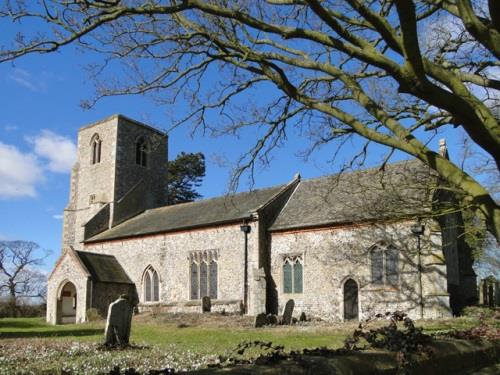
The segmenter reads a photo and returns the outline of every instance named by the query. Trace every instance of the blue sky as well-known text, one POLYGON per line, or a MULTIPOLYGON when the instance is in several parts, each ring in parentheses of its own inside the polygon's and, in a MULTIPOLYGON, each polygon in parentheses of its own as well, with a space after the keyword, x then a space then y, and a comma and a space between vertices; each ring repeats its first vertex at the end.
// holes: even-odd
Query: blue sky
MULTIPOLYGON (((100 102, 91 110, 83 110, 80 106, 80 100, 91 97, 93 90, 84 70, 85 64, 96 60, 96 56, 79 52, 70 47, 59 53, 24 57, 13 64, 0 64, 0 100, 1 106, 0 131, 0 239, 36 241, 42 248, 52 250, 52 254, 46 261, 45 268, 50 271, 61 250, 62 213, 68 199, 69 172, 75 156, 75 145, 78 128, 116 113, 120 113, 163 129, 169 128, 172 108, 157 106, 149 99, 137 96, 129 97, 108 98, 100 102)), ((216 161, 222 159, 233 163, 242 152, 249 149, 255 141, 255 133, 249 130, 241 137, 227 136, 215 138, 197 132, 192 136, 190 127, 185 126, 176 129, 170 133, 169 158, 174 158, 180 151, 205 153, 207 163, 207 174, 199 191, 206 198, 226 193, 232 165, 221 165, 216 161)), ((270 166, 257 168, 255 175, 255 188, 269 186, 288 182, 299 171, 304 179, 335 172, 341 165, 328 163, 334 148, 327 146, 306 160, 297 155, 308 146, 303 136, 291 130, 288 134, 288 142, 274 153, 270 166)), ((448 136, 448 142, 452 154, 459 154, 458 139, 448 136)), ((368 161, 368 165, 380 161, 380 149, 376 148, 368 161)), ((247 182, 243 178, 240 190, 249 189, 247 182)), ((407 158, 397 153, 392 160, 407 158)), ((354 143, 347 148, 354 150, 358 145, 354 143)), ((348 158, 351 154, 347 153, 339 159, 348 158)), ((439 137, 433 140, 435 149, 439 137)), ((6 41, 0 37, 0 45, 6 41)))

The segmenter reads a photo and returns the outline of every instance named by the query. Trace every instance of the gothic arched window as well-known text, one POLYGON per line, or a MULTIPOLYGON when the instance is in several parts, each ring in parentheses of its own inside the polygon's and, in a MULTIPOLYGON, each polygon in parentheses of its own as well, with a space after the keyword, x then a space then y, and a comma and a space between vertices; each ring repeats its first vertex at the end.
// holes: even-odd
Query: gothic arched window
POLYGON ((143 284, 144 302, 155 302, 159 301, 159 278, 157 273, 152 266, 148 266, 145 271, 143 277, 143 284))
POLYGON ((394 286, 398 284, 399 280, 399 252, 393 245, 385 246, 376 245, 370 250, 371 272, 371 281, 373 284, 394 286))
POLYGON ((218 269, 217 252, 210 250, 208 251, 194 252, 190 254, 190 299, 194 300, 202 298, 206 296, 210 297, 212 299, 218 299, 218 269))
POLYGON ((96 134, 92 137, 91 144, 91 164, 95 164, 100 163, 101 159, 101 152, 102 142, 98 134, 96 134))
POLYGON ((303 293, 303 261, 302 256, 286 256, 283 260, 282 273, 283 271, 283 293, 303 293))
POLYGON ((143 136, 137 139, 136 144, 136 164, 142 166, 147 167, 147 156, 148 150, 147 143, 143 136))

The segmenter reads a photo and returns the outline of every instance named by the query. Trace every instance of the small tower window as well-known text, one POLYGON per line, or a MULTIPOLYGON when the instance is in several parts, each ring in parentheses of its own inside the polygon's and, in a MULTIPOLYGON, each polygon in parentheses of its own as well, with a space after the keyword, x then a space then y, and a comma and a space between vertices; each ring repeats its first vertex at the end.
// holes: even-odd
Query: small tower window
POLYGON ((95 164, 100 163, 101 159, 101 152, 102 142, 98 134, 96 134, 92 137, 91 146, 91 164, 95 164))
POLYGON ((137 140, 136 145, 136 164, 145 167, 147 167, 147 153, 148 149, 147 147, 147 143, 143 136, 141 137, 137 140))

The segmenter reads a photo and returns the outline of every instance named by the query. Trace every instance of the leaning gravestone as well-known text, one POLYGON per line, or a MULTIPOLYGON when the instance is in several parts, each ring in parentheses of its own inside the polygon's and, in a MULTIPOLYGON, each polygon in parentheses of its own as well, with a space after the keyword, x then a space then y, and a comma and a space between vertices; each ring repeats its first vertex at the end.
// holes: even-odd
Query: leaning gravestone
POLYGON ((131 327, 131 323, 133 311, 133 307, 127 295, 121 295, 118 300, 117 300, 109 305, 105 333, 105 345, 127 345, 129 341, 131 327))
POLYGON ((265 326, 267 323, 267 318, 265 313, 261 313, 257 315, 256 315, 254 324, 255 328, 257 328, 265 326))
POLYGON ((203 313, 212 311, 211 310, 211 301, 210 297, 206 296, 205 295, 202 299, 202 311, 203 313))
POLYGON ((283 312, 282 323, 284 325, 290 325, 292 321, 292 316, 294 307, 294 303, 295 304, 293 299, 289 299, 286 304, 283 312))

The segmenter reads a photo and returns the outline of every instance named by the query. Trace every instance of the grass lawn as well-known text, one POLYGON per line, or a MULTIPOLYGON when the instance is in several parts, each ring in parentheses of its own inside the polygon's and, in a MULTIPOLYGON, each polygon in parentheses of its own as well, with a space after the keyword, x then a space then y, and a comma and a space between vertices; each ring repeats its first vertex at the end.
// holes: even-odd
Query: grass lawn
MULTIPOLYGON (((356 324, 329 324, 321 322, 285 327, 275 327, 255 329, 251 327, 252 319, 248 317, 211 315, 166 314, 153 317, 144 315, 135 317, 132 326, 131 342, 136 346, 125 350, 102 350, 99 345, 103 341, 104 321, 74 325, 48 326, 42 318, 30 318, 0 319, 0 374, 30 373, 39 374, 83 373, 88 374, 110 371, 115 365, 124 368, 133 367, 140 371, 146 371, 151 369, 174 368, 178 370, 203 367, 211 363, 217 363, 219 355, 228 355, 242 341, 271 341, 275 345, 283 345, 286 350, 320 347, 337 348, 343 345, 343 341, 355 328, 356 324)), ((426 331, 433 332, 457 328, 461 329, 471 327, 478 322, 474 319, 459 318, 442 321, 423 322, 426 331)), ((259 353, 255 351, 249 353, 250 357, 259 353)))

